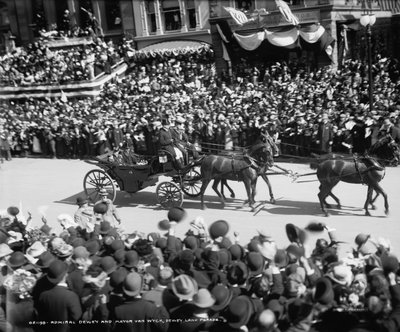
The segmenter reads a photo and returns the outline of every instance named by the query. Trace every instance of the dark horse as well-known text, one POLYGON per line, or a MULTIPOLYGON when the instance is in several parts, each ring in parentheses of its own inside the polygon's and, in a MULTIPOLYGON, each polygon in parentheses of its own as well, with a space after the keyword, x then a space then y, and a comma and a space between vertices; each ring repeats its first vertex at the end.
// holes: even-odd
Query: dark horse
POLYGON ((244 154, 238 155, 226 156, 208 155, 201 158, 193 164, 196 165, 201 165, 201 175, 202 179, 201 194, 201 204, 204 209, 204 193, 211 180, 214 180, 213 188, 219 197, 223 206, 225 203, 224 198, 218 190, 218 185, 221 181, 230 180, 243 181, 245 186, 250 207, 254 207, 254 201, 257 179, 260 174, 265 173, 267 169, 273 165, 273 153, 271 147, 268 143, 260 142, 249 148, 244 154))
POLYGON ((325 215, 328 216, 328 213, 325 208, 330 206, 326 203, 327 196, 331 196, 336 202, 339 209, 341 206, 339 199, 332 193, 332 189, 341 181, 349 183, 360 184, 364 184, 368 185, 367 198, 364 205, 365 215, 370 216, 368 208, 372 202, 372 195, 374 190, 378 195, 381 194, 384 198, 385 213, 388 214, 389 210, 387 195, 382 188, 379 183, 383 178, 385 174, 385 164, 391 163, 399 158, 399 150, 397 145, 390 136, 385 136, 372 146, 370 150, 373 155, 347 157, 341 156, 335 156, 331 158, 322 160, 316 165, 311 164, 311 167, 317 169, 317 174, 320 184, 318 196, 321 208, 325 215))

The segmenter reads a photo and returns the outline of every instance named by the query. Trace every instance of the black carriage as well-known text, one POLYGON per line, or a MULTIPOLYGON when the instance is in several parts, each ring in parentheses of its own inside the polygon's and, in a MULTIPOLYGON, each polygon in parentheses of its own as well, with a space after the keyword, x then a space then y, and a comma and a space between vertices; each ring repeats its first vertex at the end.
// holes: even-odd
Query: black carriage
POLYGON ((188 167, 181 171, 177 170, 174 164, 173 158, 165 151, 161 151, 158 156, 149 156, 135 155, 135 163, 128 163, 124 162, 113 153, 108 153, 86 161, 88 163, 96 166, 101 169, 94 169, 89 171, 84 177, 83 184, 85 193, 91 202, 97 202, 100 198, 99 193, 101 189, 106 189, 109 197, 113 202, 116 197, 117 188, 128 193, 135 193, 148 187, 157 185, 156 192, 157 200, 162 207, 168 209, 174 206, 182 206, 184 194, 190 197, 195 197, 200 194, 201 182, 201 178, 199 172, 194 168, 188 167), (167 181, 159 182, 159 176, 171 177, 171 181, 167 181))

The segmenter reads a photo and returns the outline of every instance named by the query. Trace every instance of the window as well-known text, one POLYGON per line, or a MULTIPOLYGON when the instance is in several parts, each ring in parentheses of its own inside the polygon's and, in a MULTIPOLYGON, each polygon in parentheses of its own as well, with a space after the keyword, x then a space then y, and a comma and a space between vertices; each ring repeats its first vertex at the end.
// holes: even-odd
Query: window
POLYGON ((236 8, 241 10, 250 11, 254 10, 254 1, 252 0, 236 0, 236 8))
POLYGON ((111 30, 118 29, 122 27, 121 13, 120 8, 120 1, 118 0, 107 0, 109 1, 105 1, 105 11, 107 26, 109 30, 111 30))
POLYGON ((145 1, 146 8, 147 18, 148 29, 149 33, 155 33, 157 28, 156 21, 155 7, 154 0, 147 0, 149 1, 145 1))
POLYGON ((197 24, 196 20, 196 16, 195 1, 193 0, 188 0, 186 4, 187 19, 188 25, 188 29, 195 29, 197 24))
POLYGON ((161 8, 164 21, 165 31, 170 31, 179 30, 181 27, 181 19, 179 1, 177 0, 162 0, 161 3, 161 8))
POLYGON ((85 29, 91 26, 91 21, 88 12, 93 13, 93 11, 92 4, 90 0, 79 0, 79 6, 80 10, 79 14, 80 20, 80 26, 85 29))

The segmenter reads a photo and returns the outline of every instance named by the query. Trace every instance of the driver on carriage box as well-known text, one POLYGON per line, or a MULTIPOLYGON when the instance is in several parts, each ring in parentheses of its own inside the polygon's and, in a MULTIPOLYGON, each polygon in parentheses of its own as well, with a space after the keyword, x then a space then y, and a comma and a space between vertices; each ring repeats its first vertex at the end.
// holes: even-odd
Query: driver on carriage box
POLYGON ((165 150, 171 154, 174 159, 175 164, 178 170, 179 169, 183 169, 184 167, 184 157, 180 149, 176 147, 175 143, 175 139, 173 138, 172 131, 170 127, 171 125, 169 120, 165 118, 165 119, 162 120, 162 127, 159 132, 159 141, 161 148, 165 150))
POLYGON ((198 158, 198 154, 194 146, 189 142, 189 138, 185 131, 185 122, 186 120, 180 115, 178 115, 175 120, 175 127, 172 122, 171 130, 170 128, 172 137, 174 140, 175 145, 182 153, 183 154, 185 163, 187 163, 189 159, 188 157, 188 153, 189 149, 193 154, 193 156, 196 160, 198 158))

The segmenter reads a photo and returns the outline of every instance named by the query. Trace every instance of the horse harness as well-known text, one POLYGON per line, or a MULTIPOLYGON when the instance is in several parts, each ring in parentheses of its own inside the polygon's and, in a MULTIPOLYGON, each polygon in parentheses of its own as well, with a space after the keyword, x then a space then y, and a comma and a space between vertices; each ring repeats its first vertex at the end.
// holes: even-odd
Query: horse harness
POLYGON ((362 184, 366 184, 363 177, 363 172, 364 174, 372 170, 385 171, 385 168, 379 165, 377 165, 376 161, 372 159, 368 159, 371 160, 372 164, 371 166, 365 165, 367 164, 363 161, 361 160, 360 162, 360 158, 356 156, 354 156, 353 159, 355 167, 356 170, 360 178, 360 180, 362 184), (367 168, 366 170, 361 172, 359 168, 359 163, 362 162, 367 168))

